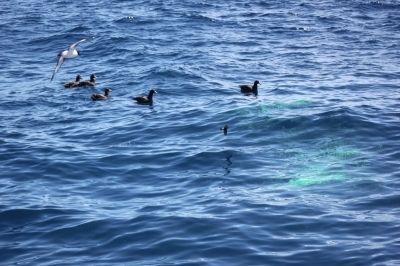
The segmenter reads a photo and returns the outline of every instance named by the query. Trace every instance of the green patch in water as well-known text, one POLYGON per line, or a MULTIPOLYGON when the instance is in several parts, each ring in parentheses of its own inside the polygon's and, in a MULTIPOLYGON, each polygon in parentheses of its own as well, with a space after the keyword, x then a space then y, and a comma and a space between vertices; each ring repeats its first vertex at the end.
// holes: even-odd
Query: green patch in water
POLYGON ((328 174, 320 173, 318 176, 317 174, 305 175, 299 176, 290 180, 288 184, 299 187, 304 187, 316 185, 320 185, 328 183, 342 181, 346 179, 345 175, 339 174, 328 174))
POLYGON ((338 158, 345 159, 353 158, 359 154, 359 152, 357 150, 348 148, 340 147, 334 151, 334 156, 338 158))
POLYGON ((296 168, 301 169, 289 180, 289 184, 298 187, 304 187, 342 181, 347 179, 346 170, 349 166, 349 163, 355 160, 361 153, 359 150, 338 142, 334 142, 327 145, 323 145, 320 149, 316 149, 305 152, 298 152, 291 160, 296 168))
POLYGON ((302 108, 307 107, 313 104, 314 104, 314 102, 309 100, 295 100, 297 101, 285 102, 278 101, 267 104, 260 105, 260 110, 262 113, 267 112, 273 110, 284 110, 289 109, 302 108))
POLYGON ((295 177, 289 181, 289 184, 299 187, 304 187, 316 185, 320 185, 328 183, 342 181, 346 179, 346 177, 344 174, 330 171, 328 166, 323 164, 318 164, 311 167, 305 168, 295 177))
POLYGON ((335 147, 322 149, 318 155, 318 157, 333 157, 337 159, 344 160, 353 158, 359 155, 359 151, 355 149, 344 147, 343 147, 337 146, 339 147, 335 147))
POLYGON ((277 101, 269 103, 264 103, 258 104, 254 106, 245 107, 237 109, 237 113, 245 115, 250 115, 256 113, 261 115, 264 114, 269 113, 273 111, 278 111, 290 109, 301 108, 307 107, 313 104, 314 104, 314 102, 309 100, 297 100, 288 102, 277 101))

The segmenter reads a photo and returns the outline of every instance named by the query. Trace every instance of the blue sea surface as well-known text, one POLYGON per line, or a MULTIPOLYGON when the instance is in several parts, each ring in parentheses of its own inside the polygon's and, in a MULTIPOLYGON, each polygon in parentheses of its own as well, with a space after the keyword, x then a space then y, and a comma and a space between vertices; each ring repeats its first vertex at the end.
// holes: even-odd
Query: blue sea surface
POLYGON ((400 265, 400 2, 392 0, 315 1, 307 0, 262 1, 150 0, 84 0, 78 1, 0 0, 0 265, 326 265, 400 265), (78 58, 66 60, 51 83, 50 79, 57 62, 57 54, 83 38, 88 40, 77 47, 81 53, 78 58), (88 79, 93 72, 97 77, 96 88, 64 89, 63 84, 79 74, 88 79), (157 90, 153 106, 137 105, 131 97, 146 94, 152 88, 157 90), (239 84, 252 84, 255 79, 261 82, 258 96, 240 94, 239 84), (91 102, 90 95, 107 87, 113 90, 107 101, 91 102), (225 124, 230 127, 227 136, 220 130, 225 124))

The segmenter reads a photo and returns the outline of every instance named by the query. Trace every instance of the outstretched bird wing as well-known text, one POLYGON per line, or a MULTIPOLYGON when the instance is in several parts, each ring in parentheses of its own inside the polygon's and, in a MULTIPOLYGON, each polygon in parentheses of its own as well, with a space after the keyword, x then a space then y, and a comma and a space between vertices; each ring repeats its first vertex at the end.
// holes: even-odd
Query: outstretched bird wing
POLYGON ((74 43, 71 45, 70 44, 69 50, 73 50, 76 49, 76 46, 85 41, 87 40, 85 39, 83 39, 79 41, 74 43))
POLYGON ((55 68, 51 78, 51 82, 52 81, 56 73, 59 69, 63 63, 64 61, 64 57, 60 55, 59 58, 58 62, 57 63, 56 68, 55 68))

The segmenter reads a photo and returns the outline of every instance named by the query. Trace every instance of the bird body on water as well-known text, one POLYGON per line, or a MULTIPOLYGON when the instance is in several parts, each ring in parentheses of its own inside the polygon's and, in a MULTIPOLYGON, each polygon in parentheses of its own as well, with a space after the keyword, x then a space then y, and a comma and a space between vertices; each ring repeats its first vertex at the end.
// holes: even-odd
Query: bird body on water
POLYGON ((78 87, 94 87, 96 84, 96 77, 93 73, 92 75, 91 73, 90 80, 84 80, 79 82, 78 87))
POLYGON ((252 86, 250 85, 241 85, 239 86, 241 90, 242 93, 250 94, 251 93, 255 94, 257 97, 258 93, 258 85, 262 85, 261 84, 257 79, 252 86))
POLYGON ((66 88, 69 88, 78 87, 81 80, 81 76, 78 74, 76 77, 75 81, 68 82, 64 84, 65 89, 66 88))
POLYGON ((93 94, 91 97, 92 100, 95 101, 103 100, 107 100, 109 96, 109 94, 112 90, 108 88, 107 87, 104 91, 104 94, 93 94))
POLYGON ((154 89, 152 89, 148 92, 150 93, 146 96, 141 96, 133 97, 133 99, 137 101, 138 104, 148 105, 152 105, 153 103, 153 96, 156 92, 157 93, 154 89))

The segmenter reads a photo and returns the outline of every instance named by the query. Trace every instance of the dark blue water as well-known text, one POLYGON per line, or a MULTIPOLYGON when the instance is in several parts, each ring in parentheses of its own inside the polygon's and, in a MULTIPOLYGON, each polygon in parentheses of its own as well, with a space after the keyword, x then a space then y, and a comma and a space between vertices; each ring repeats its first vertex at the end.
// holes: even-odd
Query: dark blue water
POLYGON ((59 1, 2 1, 0 5, 0 54, 0 265, 400 265, 400 3, 396 1, 307 1, 288 0, 284 1, 154 1, 59 1), (80 45, 81 57, 65 61, 52 83, 50 78, 57 61, 56 54, 82 38, 89 39, 80 45), (63 89, 63 83, 73 79, 79 72, 86 80, 92 72, 97 75, 97 88, 63 89), (130 97, 146 93, 151 87, 158 90, 153 107, 136 105, 130 97), (257 80, 262 81, 258 97, 241 95, 238 85, 257 80), (91 102, 90 94, 112 87, 111 99, 103 102, 91 102), (230 125, 228 135, 224 136, 220 129, 226 124, 230 125))

